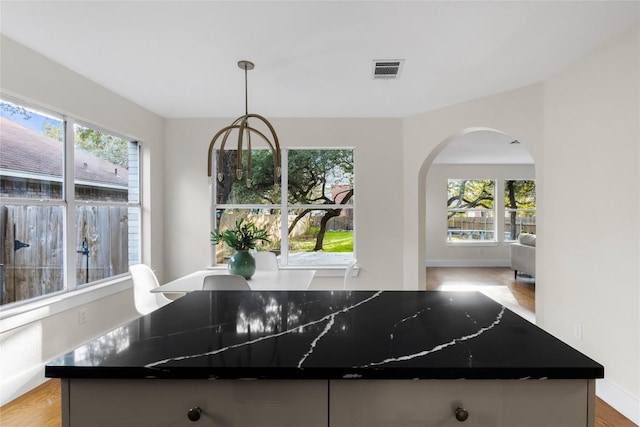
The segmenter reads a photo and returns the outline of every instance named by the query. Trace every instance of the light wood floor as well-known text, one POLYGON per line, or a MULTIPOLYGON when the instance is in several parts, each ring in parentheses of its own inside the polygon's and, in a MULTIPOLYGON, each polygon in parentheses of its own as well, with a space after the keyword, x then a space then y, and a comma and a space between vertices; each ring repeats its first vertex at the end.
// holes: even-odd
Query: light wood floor
POLYGON ((5 427, 61 427, 61 393, 60 380, 56 379, 52 379, 0 408, 0 426, 5 427))
MULTIPOLYGON (((61 421, 60 380, 54 379, 46 382, 40 386, 0 408, 0 427, 61 427, 61 421)), ((428 288, 435 289, 441 288, 445 283, 466 283, 470 281, 477 283, 483 286, 507 286, 515 299, 523 308, 533 313, 535 309, 535 287, 532 279, 524 277, 519 278, 517 282, 513 280, 513 272, 505 268, 428 268, 427 273, 428 288)), ((632 427, 637 426, 601 400, 596 398, 596 427, 632 427)))
POLYGON ((514 280, 513 270, 506 268, 478 268, 469 267, 465 268, 428 268, 426 276, 427 284, 427 289, 437 289, 441 290, 456 289, 465 290, 475 288, 485 293, 507 307, 533 321, 535 317, 535 279, 528 276, 519 275, 517 281, 514 280), (504 286, 510 292, 492 292, 492 290, 504 289, 504 286))

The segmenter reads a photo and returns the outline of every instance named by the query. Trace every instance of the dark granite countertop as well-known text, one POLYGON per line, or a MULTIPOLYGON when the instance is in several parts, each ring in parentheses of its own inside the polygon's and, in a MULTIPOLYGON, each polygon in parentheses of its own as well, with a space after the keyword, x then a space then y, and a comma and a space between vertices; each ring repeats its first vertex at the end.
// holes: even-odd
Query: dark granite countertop
POLYGON ((161 309, 122 326, 47 364, 45 371, 47 377, 76 378, 199 378, 330 379, 356 378, 375 379, 579 379, 602 378, 605 372, 602 366, 484 295, 476 292, 406 291, 216 291, 195 291, 161 309))

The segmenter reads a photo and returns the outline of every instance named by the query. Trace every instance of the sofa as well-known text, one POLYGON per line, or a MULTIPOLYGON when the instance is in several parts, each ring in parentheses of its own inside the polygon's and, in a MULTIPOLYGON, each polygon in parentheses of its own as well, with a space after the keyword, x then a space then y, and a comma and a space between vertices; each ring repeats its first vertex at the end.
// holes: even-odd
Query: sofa
POLYGON ((510 245, 510 266, 514 271, 514 280, 517 280, 518 272, 535 277, 535 261, 536 239, 536 234, 520 234, 518 237, 518 241, 510 245))

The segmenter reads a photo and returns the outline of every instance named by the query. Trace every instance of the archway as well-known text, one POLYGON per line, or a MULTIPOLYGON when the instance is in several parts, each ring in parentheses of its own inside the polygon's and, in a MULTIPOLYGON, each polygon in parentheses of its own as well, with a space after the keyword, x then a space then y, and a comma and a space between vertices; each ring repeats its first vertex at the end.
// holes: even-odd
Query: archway
POLYGON ((535 181, 535 164, 529 150, 514 137, 497 129, 486 127, 468 127, 453 134, 438 143, 423 162, 419 172, 418 190, 419 223, 422 227, 419 236, 419 259, 426 261, 426 266, 455 267, 505 267, 509 265, 509 246, 516 233, 509 224, 514 216, 505 214, 509 207, 502 202, 502 197, 511 182, 523 180, 535 181), (446 184, 456 180, 466 181, 475 179, 488 181, 496 201, 490 212, 471 211, 464 214, 484 217, 464 219, 473 226, 452 228, 452 212, 447 210, 446 184), (481 220, 485 225, 478 226, 481 220))

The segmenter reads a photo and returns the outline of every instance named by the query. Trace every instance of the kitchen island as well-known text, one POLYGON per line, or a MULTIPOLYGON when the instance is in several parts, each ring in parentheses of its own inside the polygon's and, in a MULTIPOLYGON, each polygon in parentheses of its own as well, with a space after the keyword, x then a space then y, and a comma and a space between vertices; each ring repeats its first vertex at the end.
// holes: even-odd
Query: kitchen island
POLYGON ((603 378, 604 367, 485 296, 475 292, 334 291, 195 291, 156 311, 124 325, 47 364, 45 376, 62 378, 63 427, 88 426, 318 426, 345 427, 364 426, 452 426, 464 422, 467 426, 516 427, 538 426, 587 427, 594 425, 595 378, 603 378))

